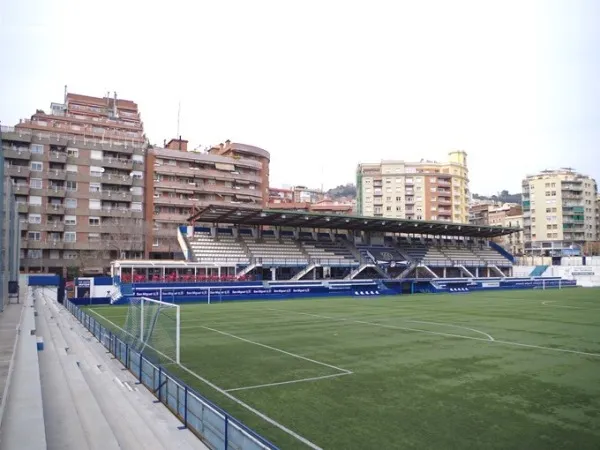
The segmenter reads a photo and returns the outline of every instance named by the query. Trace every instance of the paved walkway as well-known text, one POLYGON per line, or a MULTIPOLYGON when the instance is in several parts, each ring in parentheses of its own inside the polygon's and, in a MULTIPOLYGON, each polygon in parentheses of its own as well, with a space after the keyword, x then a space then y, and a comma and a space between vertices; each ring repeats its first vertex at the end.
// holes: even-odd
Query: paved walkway
POLYGON ((0 427, 4 417, 8 390, 10 387, 10 379, 11 365, 15 351, 17 338, 17 330, 21 319, 21 315, 23 308, 23 304, 8 304, 0 315, 0 427))

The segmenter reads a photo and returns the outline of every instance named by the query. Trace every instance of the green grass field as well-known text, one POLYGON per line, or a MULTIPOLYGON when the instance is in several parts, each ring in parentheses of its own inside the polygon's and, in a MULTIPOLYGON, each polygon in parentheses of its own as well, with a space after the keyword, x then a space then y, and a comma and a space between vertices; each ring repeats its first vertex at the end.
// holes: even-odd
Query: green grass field
MULTIPOLYGON (((575 449, 600 449, 600 289, 505 291, 459 295, 421 295, 369 298, 337 298, 182 305, 182 363, 187 370, 172 365, 168 368, 227 411, 283 449, 311 448, 300 437, 324 449, 575 449), (276 426, 206 384, 192 374, 197 374, 273 420, 276 426)), ((118 325, 124 322, 126 307, 101 307, 93 311, 118 325)))

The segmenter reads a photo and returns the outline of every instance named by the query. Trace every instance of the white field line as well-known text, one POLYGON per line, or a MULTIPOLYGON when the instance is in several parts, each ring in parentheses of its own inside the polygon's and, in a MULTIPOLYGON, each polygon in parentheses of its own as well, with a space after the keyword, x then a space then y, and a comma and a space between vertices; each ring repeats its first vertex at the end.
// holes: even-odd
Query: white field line
POLYGON ((385 328, 428 333, 451 337, 455 337, 485 342, 524 347, 558 352, 575 354, 596 357, 600 357, 600 353, 594 353, 568 349, 547 347, 510 341, 496 340, 498 339, 491 340, 477 337, 443 333, 434 332, 430 331, 404 327, 364 321, 332 317, 315 314, 306 313, 288 310, 280 310, 269 308, 271 310, 304 315, 337 321, 342 321, 351 323, 355 323, 385 328))
POLYGON ((489 334, 479 330, 472 328, 462 326, 448 323, 433 322, 427 321, 413 320, 409 320, 406 322, 414 323, 429 324, 443 326, 456 328, 468 330, 486 336, 490 341, 494 341, 495 339, 489 334))
POLYGON ((349 371, 347 372, 334 374, 315 377, 306 378, 272 383, 258 385, 248 386, 236 388, 226 390, 226 392, 231 392, 245 390, 284 385, 305 382, 316 381, 349 375, 354 373, 349 371))
MULTIPOLYGON (((199 328, 208 330, 245 342, 252 344, 278 352, 319 365, 321 365, 338 371, 344 374, 351 374, 352 371, 345 369, 326 363, 319 361, 300 355, 293 353, 274 347, 254 341, 238 336, 220 330, 205 326, 199 326, 194 328, 199 328)), ((186 329, 192 328, 191 326, 186 329)))
POLYGON ((286 310, 281 310, 270 308, 266 308, 270 310, 282 312, 288 312, 320 318, 338 321, 363 324, 386 328, 394 329, 417 332, 448 337, 456 337, 466 339, 490 341, 494 341, 494 338, 487 334, 478 330, 473 330, 479 333, 486 335, 486 339, 470 336, 466 336, 452 333, 438 332, 429 330, 425 330, 409 327, 405 327, 365 321, 348 319, 346 318, 340 318, 327 316, 294 311, 286 310))
MULTIPOLYGON (((180 368, 192 376, 196 378, 223 395, 267 422, 281 430, 314 450, 323 450, 322 448, 302 436, 271 418, 265 414, 245 403, 239 399, 213 383, 197 374, 193 371, 182 364, 177 364, 180 368)), ((131 334, 125 330, 106 318, 91 309, 90 311, 110 323, 114 326, 127 334, 131 334)), ((149 346, 147 346, 174 363, 174 360, 161 352, 149 346)))
POLYGON ((550 304, 552 303, 556 303, 556 301, 544 301, 543 300, 542 305, 551 307, 562 308, 576 309, 585 310, 600 310, 600 308, 591 308, 576 306, 560 305, 550 304))

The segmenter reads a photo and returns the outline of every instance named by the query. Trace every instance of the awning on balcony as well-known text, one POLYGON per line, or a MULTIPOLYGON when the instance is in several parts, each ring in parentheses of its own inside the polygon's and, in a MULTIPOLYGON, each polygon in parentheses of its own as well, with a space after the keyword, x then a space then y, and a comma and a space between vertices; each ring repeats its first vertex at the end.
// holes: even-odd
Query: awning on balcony
POLYGON ((239 179, 237 179, 236 178, 235 183, 245 185, 249 185, 250 183, 250 181, 239 179))
POLYGON ((215 163, 215 167, 217 170, 226 171, 230 172, 235 171, 235 167, 233 164, 219 163, 215 163))
POLYGON ((252 201, 254 200, 254 198, 250 196, 246 195, 239 194, 235 194, 235 197, 237 200, 252 201))

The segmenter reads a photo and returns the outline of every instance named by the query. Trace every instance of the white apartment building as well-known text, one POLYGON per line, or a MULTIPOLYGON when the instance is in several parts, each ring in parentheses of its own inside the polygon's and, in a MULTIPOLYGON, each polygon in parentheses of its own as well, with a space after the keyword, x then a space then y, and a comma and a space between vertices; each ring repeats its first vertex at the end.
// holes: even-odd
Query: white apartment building
POLYGON ((546 170, 537 174, 527 176, 522 182, 523 194, 523 210, 524 244, 525 252, 535 255, 557 255, 568 254, 574 250, 582 249, 586 243, 598 240, 598 228, 597 219, 598 209, 596 181, 590 177, 580 174, 569 168, 554 170, 546 170))
POLYGON ((423 160, 419 162, 387 161, 359 164, 357 170, 357 214, 365 216, 397 218, 412 220, 429 220, 459 223, 467 223, 469 215, 468 204, 470 196, 468 182, 467 154, 463 151, 457 150, 449 152, 449 160, 445 162, 427 161, 423 160))

